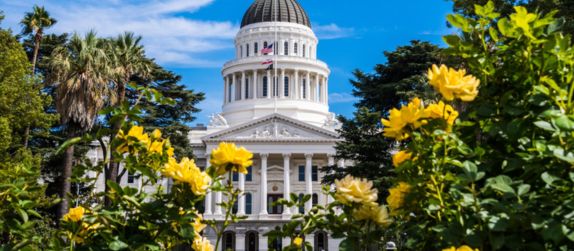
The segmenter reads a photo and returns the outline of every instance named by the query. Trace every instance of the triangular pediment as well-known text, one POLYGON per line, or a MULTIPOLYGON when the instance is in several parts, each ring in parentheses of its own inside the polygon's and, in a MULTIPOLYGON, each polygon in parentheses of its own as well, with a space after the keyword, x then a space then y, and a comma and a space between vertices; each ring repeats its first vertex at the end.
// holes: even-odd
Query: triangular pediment
POLYGON ((337 133, 300 121, 278 114, 274 114, 226 129, 206 136, 202 138, 205 141, 338 141, 339 138, 337 133))

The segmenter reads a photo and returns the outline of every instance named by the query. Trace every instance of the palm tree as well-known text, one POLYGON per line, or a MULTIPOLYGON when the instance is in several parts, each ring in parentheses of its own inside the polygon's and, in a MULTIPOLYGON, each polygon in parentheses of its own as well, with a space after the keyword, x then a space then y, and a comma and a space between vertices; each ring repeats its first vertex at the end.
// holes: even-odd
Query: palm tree
MULTIPOLYGON (((49 13, 42 7, 35 5, 32 12, 26 13, 24 19, 20 22, 23 27, 22 34, 27 35, 33 35, 34 39, 34 50, 32 62, 32 74, 35 74, 36 66, 40 44, 43 38, 44 30, 52 26, 57 22, 54 18, 50 17, 49 13)), ((27 125, 24 134, 24 148, 28 148, 28 141, 30 133, 30 125, 27 125)))
MULTIPOLYGON (((68 139, 76 137, 92 128, 97 118, 98 113, 110 97, 108 89, 110 72, 109 59, 104 48, 103 40, 99 39, 94 32, 88 32, 83 39, 75 33, 66 47, 58 47, 47 60, 49 69, 47 79, 48 83, 54 84, 57 88, 56 95, 56 108, 61 117, 62 123, 65 127, 68 139)), ((59 218, 67 213, 69 206, 70 180, 72 172, 72 165, 74 150, 74 146, 70 146, 66 151, 62 171, 60 195, 62 199, 58 212, 59 218)))
MULTIPOLYGON (((109 40, 108 49, 111 59, 112 77, 111 81, 113 82, 117 99, 114 104, 119 106, 124 102, 126 94, 126 86, 135 75, 144 79, 149 77, 155 65, 152 60, 146 58, 144 48, 141 44, 142 37, 129 32, 125 32, 114 39, 109 40)), ((119 162, 111 155, 109 168, 106 172, 106 180, 111 180, 115 182, 119 182, 119 162)), ((123 120, 117 120, 112 126, 112 133, 117 134, 122 124, 123 120)), ((109 189, 106 184, 106 191, 109 189)))
POLYGON ((35 5, 32 12, 25 13, 25 16, 21 22, 21 24, 23 27, 22 34, 27 35, 33 35, 34 39, 34 50, 32 62, 32 72, 34 75, 35 71, 40 44, 43 38, 44 30, 52 26, 57 22, 54 18, 50 17, 49 12, 46 11, 44 7, 40 7, 35 5))

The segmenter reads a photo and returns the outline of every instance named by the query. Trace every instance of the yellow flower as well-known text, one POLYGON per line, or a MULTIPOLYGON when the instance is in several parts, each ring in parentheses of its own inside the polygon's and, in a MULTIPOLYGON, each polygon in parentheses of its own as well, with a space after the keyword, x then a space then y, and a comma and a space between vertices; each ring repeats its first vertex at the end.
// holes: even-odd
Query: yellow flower
POLYGON ((153 139, 160 139, 162 135, 161 131, 157 129, 155 129, 152 133, 151 135, 153 139))
POLYGON ((294 244, 297 248, 301 248, 303 243, 303 239, 301 237, 297 237, 293 239, 293 246, 294 244))
POLYGON ((137 139, 138 139, 138 141, 142 143, 147 144, 149 140, 149 138, 148 134, 144 133, 144 128, 140 126, 133 126, 128 133, 127 137, 133 137, 137 139))
POLYGON ((385 226, 391 223, 387 209, 385 206, 378 206, 365 205, 353 210, 353 217, 357 220, 361 221, 362 220, 370 220, 380 225, 384 225, 385 226))
POLYGON ((200 235, 198 234, 205 229, 207 225, 202 223, 202 216, 200 215, 199 214, 192 224, 196 235, 200 235))
POLYGON ((173 147, 169 147, 166 152, 167 152, 168 157, 170 157, 170 158, 174 156, 174 149, 173 147))
POLYGON ((163 144, 164 146, 165 141, 156 141, 152 142, 149 148, 149 152, 154 153, 162 153, 163 149, 163 144))
POLYGON ((410 132, 404 128, 410 125, 414 130, 425 124, 427 122, 419 119, 423 118, 424 112, 420 98, 414 98, 411 102, 404 106, 399 110, 394 108, 390 111, 389 120, 383 119, 381 121, 384 126, 383 133, 384 137, 394 138, 397 140, 402 140, 406 139, 410 137, 410 132))
POLYGON ((408 184, 404 182, 400 182, 399 185, 394 187, 390 189, 389 190, 390 195, 387 197, 387 201, 389 208, 393 211, 397 210, 404 206, 405 200, 406 195, 410 192, 411 188, 412 187, 408 184))
POLYGON ((377 189, 372 188, 374 183, 365 179, 359 179, 355 178, 350 175, 348 175, 341 180, 336 180, 335 182, 336 188, 335 199, 340 202, 347 205, 354 203, 360 203, 368 205, 377 205, 376 201, 378 197, 377 193, 378 193, 377 189))
POLYGON ((413 154, 406 151, 399 151, 399 152, 392 156, 392 161, 394 166, 397 167, 404 162, 411 159, 413 154))
POLYGON ((447 123, 451 127, 454 123, 459 114, 453 107, 444 103, 444 102, 441 101, 437 104, 432 104, 428 106, 425 110, 425 118, 436 119, 444 119, 447 123))
POLYGON ((199 236, 195 238, 193 242, 192 247, 195 251, 213 251, 214 249, 213 244, 212 246, 210 242, 207 238, 199 236))
POLYGON ((83 218, 85 211, 85 209, 81 206, 79 206, 75 208, 71 208, 67 214, 63 216, 63 220, 66 221, 78 222, 79 221, 83 218))
POLYGON ((252 165, 253 154, 247 150, 243 147, 238 148, 235 144, 222 142, 218 147, 212 151, 211 156, 210 163, 216 170, 216 175, 219 176, 224 174, 229 171, 233 171, 241 173, 247 174, 248 172, 247 168, 252 165))
POLYGON ((201 170, 195 165, 194 161, 187 158, 182 159, 179 164, 174 158, 170 158, 167 163, 166 163, 162 172, 165 176, 173 178, 176 181, 189 184, 194 194, 199 196, 201 195, 205 195, 211 181, 211 178, 205 172, 201 172, 201 170))
POLYGON ((451 101, 457 98, 463 101, 473 101, 478 94, 478 88, 480 81, 471 75, 466 75, 466 70, 456 70, 443 65, 439 67, 437 65, 433 65, 431 69, 428 70, 428 77, 430 84, 436 90, 441 93, 446 100, 451 101))
POLYGON ((455 246, 448 248, 442 250, 444 251, 479 251, 479 249, 473 249, 468 246, 464 245, 458 248, 454 247, 455 246))

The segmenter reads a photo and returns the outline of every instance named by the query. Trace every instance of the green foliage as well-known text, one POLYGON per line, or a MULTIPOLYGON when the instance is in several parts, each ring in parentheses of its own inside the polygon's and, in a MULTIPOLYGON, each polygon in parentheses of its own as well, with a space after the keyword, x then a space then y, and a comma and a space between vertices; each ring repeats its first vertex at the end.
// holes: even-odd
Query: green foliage
POLYGON ((0 62, 3 62, 0 66, 0 118, 9 122, 9 129, 12 133, 10 137, 4 136, 4 140, 10 140, 10 142, 5 141, 0 144, 7 145, 9 151, 4 151, 0 154, 3 158, 7 158, 6 154, 19 148, 22 144, 26 127, 30 126, 39 133, 48 129, 57 117, 53 115, 49 115, 44 112, 44 108, 52 101, 47 95, 40 93, 41 86, 37 83, 37 79, 30 77, 29 73, 30 65, 27 60, 25 52, 22 47, 18 42, 8 31, 0 30, 0 62))
POLYGON ((46 225, 50 224, 50 219, 42 215, 42 209, 46 209, 56 201, 44 197, 45 187, 40 181, 40 173, 38 160, 23 152, 21 162, 12 166, 0 166, 0 204, 3 204, 0 208, 0 250, 39 250, 45 248, 52 233, 46 225))
POLYGON ((469 71, 481 81, 479 96, 474 101, 464 105, 465 111, 451 133, 430 124, 412 133, 412 138, 405 149, 413 154, 413 158, 396 169, 398 182, 404 182, 413 186, 400 210, 396 212, 401 224, 394 225, 408 235, 407 248, 413 250, 434 250, 465 244, 481 250, 570 250, 574 248, 574 170, 571 166, 574 162, 574 98, 574 47, 569 36, 557 31, 557 20, 552 16, 556 13, 538 14, 529 12, 523 7, 517 7, 509 16, 499 13, 493 1, 485 5, 476 7, 473 17, 451 14, 448 18, 451 25, 461 30, 460 35, 445 36, 445 40, 449 46, 447 52, 462 58, 469 71))

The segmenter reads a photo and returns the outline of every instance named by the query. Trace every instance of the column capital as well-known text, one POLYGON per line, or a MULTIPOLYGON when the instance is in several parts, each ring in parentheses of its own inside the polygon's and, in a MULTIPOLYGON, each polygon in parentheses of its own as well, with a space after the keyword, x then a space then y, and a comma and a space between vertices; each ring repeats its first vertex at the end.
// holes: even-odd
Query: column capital
POLYGON ((267 159, 269 157, 269 153, 259 153, 260 157, 263 158, 267 159))
POLYGON ((305 153, 305 158, 307 159, 311 159, 312 158, 314 154, 312 153, 305 153))
POLYGON ((284 153, 281 155, 285 158, 290 158, 292 154, 290 153, 284 153))

